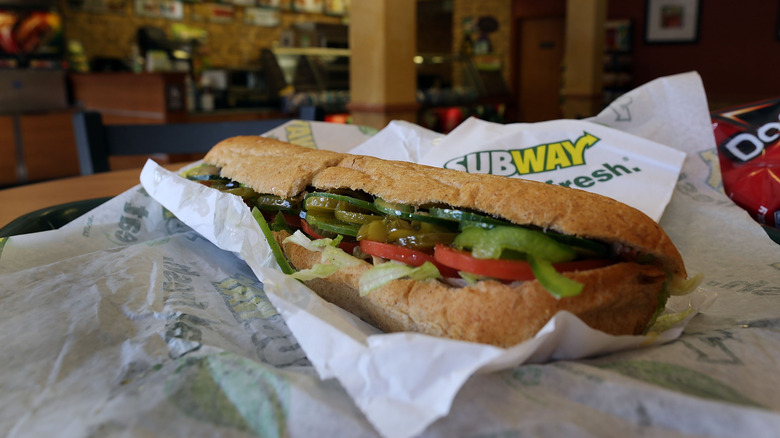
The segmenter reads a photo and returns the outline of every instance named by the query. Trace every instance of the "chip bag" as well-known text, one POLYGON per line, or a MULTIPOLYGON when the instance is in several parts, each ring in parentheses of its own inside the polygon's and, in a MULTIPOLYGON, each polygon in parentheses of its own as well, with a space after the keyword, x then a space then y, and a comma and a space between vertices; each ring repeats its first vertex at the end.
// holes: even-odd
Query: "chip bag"
POLYGON ((711 113, 721 170, 724 189, 727 195, 738 205, 746 210, 757 221, 767 227, 780 228, 780 97, 711 113))

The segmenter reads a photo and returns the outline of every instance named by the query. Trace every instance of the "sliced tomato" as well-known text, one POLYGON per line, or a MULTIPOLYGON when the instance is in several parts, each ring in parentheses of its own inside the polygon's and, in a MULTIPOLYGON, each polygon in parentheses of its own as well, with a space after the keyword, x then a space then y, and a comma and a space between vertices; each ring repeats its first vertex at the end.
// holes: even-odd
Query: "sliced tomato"
MULTIPOLYGON (((316 232, 308 223, 308 222, 300 218, 300 227, 302 231, 311 237, 315 239, 321 239, 325 238, 325 237, 316 232)), ((340 248, 349 254, 352 254, 354 249, 358 246, 358 243, 353 241, 343 241, 339 244, 339 248, 340 248)))
MULTIPOLYGON (((469 252, 460 250, 443 245, 436 245, 433 258, 439 263, 459 271, 463 271, 482 276, 511 281, 522 281, 531 280, 535 278, 528 262, 521 260, 483 259, 474 258, 469 252)), ((558 272, 576 271, 593 269, 609 265, 612 261, 605 259, 587 259, 583 260, 557 263, 553 265, 558 272)))
POLYGON ((312 228, 308 223, 308 222, 302 219, 300 221, 302 231, 311 237, 315 238, 316 239, 320 239, 324 238, 324 237, 312 229, 312 228))
POLYGON ((283 216, 287 224, 293 229, 297 229, 301 228, 301 220, 297 215, 291 214, 283 213, 283 216))
POLYGON ((409 248, 387 243, 368 240, 359 241, 361 250, 365 253, 374 256, 397 261, 413 266, 420 266, 428 261, 434 264, 439 270, 442 276, 447 277, 458 277, 457 271, 441 264, 434 259, 433 255, 429 254, 409 248))

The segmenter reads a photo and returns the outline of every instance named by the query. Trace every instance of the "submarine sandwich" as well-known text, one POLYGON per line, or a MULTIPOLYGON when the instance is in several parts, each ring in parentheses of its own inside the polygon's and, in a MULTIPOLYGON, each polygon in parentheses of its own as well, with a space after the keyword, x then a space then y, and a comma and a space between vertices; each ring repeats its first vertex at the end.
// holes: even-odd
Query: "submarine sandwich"
POLYGON ((307 284, 317 295, 387 332, 409 331, 506 347, 533 337, 558 311, 570 311, 591 327, 615 335, 636 335, 644 332, 663 308, 669 294, 692 289, 680 254, 661 227, 640 211, 612 199, 580 190, 526 180, 452 170, 308 148, 258 136, 240 136, 221 141, 204 157, 203 164, 188 170, 184 176, 218 190, 242 197, 263 229, 282 269, 307 284))

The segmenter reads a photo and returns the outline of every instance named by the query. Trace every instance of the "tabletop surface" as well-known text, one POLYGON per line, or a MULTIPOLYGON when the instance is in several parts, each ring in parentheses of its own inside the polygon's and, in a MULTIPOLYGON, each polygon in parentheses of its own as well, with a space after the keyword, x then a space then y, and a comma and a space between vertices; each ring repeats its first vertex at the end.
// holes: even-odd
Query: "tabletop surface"
MULTIPOLYGON (((206 217, 239 219, 224 203, 179 203, 191 195, 171 185, 179 195, 166 206, 134 189, 105 210, 124 213, 88 215, 61 232, 0 240, 0 400, 0 430, 12 430, 15 436, 87 436, 103 430, 125 435, 271 437, 495 438, 513 436, 665 437, 702 436, 776 436, 780 426, 780 372, 780 286, 779 282, 780 254, 744 212, 725 204, 727 196, 706 184, 708 175, 701 172, 696 189, 724 202, 692 200, 678 187, 664 218, 665 229, 684 255, 688 271, 705 275, 702 289, 670 306, 672 323, 684 314, 693 318, 676 340, 652 336, 613 339, 622 350, 598 355, 588 348, 603 348, 603 336, 591 336, 573 321, 556 323, 529 344, 505 352, 470 344, 399 334, 381 335, 339 311, 264 264, 259 239, 235 226, 190 227, 206 217), (244 255, 223 248, 249 235, 244 255)), ((126 186, 136 184, 138 171, 75 179, 28 190, 76 191, 79 198, 101 196, 93 187, 105 180, 124 190, 119 177, 127 175, 126 186)))
MULTIPOLYGON (((18 217, 37 210, 55 205, 88 199, 115 196, 140 183, 140 176, 141 168, 120 170, 84 176, 72 177, 37 183, 6 189, 0 191, 0 228, 18 217)), ((171 169, 179 169, 186 163, 170 163, 162 166, 171 169)))

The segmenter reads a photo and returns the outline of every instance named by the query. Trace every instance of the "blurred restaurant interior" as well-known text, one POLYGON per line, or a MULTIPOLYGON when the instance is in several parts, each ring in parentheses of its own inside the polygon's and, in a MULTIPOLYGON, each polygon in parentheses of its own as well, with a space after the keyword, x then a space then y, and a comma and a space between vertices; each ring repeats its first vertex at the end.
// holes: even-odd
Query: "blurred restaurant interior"
MULTIPOLYGON (((471 116, 502 123, 527 122, 592 116, 624 93, 658 77, 691 71, 701 74, 711 111, 780 95, 780 81, 776 80, 780 56, 780 2, 771 0, 736 3, 726 0, 679 0, 658 20, 652 19, 654 0, 69 0, 0 0, 0 188, 79 174, 72 125, 73 112, 86 109, 100 111, 106 124, 173 123, 298 117, 302 109, 314 109, 321 120, 339 123, 356 123, 380 129, 392 119, 406 120, 445 134, 471 116), (663 28, 680 30, 667 38, 663 28)), ((142 165, 143 160, 113 163, 117 168, 142 165)))

